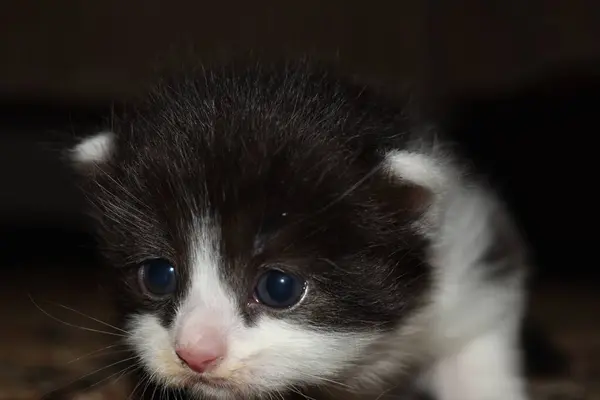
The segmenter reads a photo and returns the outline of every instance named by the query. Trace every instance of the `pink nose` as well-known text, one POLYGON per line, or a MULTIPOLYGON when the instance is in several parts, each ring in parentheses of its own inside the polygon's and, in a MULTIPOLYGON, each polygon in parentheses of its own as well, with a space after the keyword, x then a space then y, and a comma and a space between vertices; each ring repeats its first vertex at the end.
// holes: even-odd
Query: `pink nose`
POLYGON ((214 368, 223 355, 216 351, 197 350, 193 348, 186 348, 178 348, 176 351, 177 356, 192 370, 198 373, 203 373, 214 368))

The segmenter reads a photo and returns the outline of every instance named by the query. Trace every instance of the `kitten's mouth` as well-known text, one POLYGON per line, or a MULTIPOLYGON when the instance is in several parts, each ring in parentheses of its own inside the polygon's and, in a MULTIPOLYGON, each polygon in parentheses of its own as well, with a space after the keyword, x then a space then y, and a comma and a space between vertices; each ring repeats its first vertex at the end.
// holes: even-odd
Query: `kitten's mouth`
POLYGON ((226 378, 217 376, 208 376, 194 372, 188 371, 192 373, 188 373, 183 382, 184 386, 192 387, 198 384, 214 388, 218 388, 223 389, 232 387, 232 384, 230 380, 226 378))

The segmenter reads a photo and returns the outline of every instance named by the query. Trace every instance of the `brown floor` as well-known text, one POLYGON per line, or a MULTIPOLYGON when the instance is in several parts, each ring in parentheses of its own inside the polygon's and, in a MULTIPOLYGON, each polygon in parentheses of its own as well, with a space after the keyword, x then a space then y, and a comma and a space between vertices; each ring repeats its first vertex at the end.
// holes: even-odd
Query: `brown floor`
MULTIPOLYGON (((2 323, 3 340, 0 346, 0 400, 35 400, 76 380, 83 386, 95 385, 90 389, 60 396, 61 399, 97 400, 104 399, 127 399, 129 393, 122 385, 118 373, 109 379, 110 373, 118 371, 118 366, 92 373, 110 364, 108 356, 118 357, 119 347, 112 347, 90 355, 89 353, 117 343, 118 337, 82 330, 56 321, 35 307, 32 299, 50 314, 71 324, 107 331, 112 330, 74 312, 49 303, 54 301, 105 321, 110 321, 110 310, 105 292, 92 275, 87 273, 85 265, 76 271, 63 271, 53 268, 24 270, 9 279, 10 285, 5 284, 5 290, 0 291, 0 316, 2 323)), ((580 285, 565 287, 549 286, 537 291, 533 297, 533 313, 552 334, 553 339, 571 358, 571 371, 569 376, 548 381, 531 382, 535 400, 600 400, 600 301, 593 289, 580 285)))

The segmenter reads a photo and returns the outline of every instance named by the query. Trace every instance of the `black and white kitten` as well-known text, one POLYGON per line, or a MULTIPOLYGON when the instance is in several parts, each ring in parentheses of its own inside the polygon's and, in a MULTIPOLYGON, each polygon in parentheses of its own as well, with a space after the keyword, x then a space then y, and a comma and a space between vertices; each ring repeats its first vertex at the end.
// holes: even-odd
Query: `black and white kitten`
POLYGON ((176 390, 192 399, 240 399, 263 398, 308 390, 319 400, 337 392, 338 398, 379 399, 399 384, 401 377, 418 370, 420 385, 439 400, 526 400, 517 335, 524 311, 527 260, 524 243, 502 202, 431 125, 414 121, 404 109, 358 85, 303 63, 281 67, 253 66, 195 73, 163 83, 134 110, 111 119, 112 128, 82 140, 69 153, 92 207, 104 255, 118 275, 120 304, 125 307, 127 339, 150 381, 160 387, 156 394, 176 390))

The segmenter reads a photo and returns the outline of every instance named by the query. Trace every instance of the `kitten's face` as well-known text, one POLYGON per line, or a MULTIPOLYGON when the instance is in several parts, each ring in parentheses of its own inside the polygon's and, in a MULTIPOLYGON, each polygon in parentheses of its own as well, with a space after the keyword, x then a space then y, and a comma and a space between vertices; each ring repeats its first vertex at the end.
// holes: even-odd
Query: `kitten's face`
POLYGON ((219 398, 248 398, 309 385, 324 385, 350 378, 352 368, 369 352, 369 346, 399 325, 425 294, 428 272, 423 263, 423 242, 413 231, 417 189, 393 181, 378 168, 380 159, 343 139, 340 124, 291 120, 286 127, 274 120, 275 102, 269 111, 268 98, 253 99, 254 109, 237 110, 224 100, 220 107, 208 108, 206 100, 190 103, 189 96, 158 104, 153 110, 117 125, 117 136, 103 135, 82 142, 77 153, 80 160, 91 159, 100 166, 89 177, 87 190, 99 222, 99 234, 106 256, 121 277, 121 304, 126 306, 128 339, 148 374, 160 383, 219 398))

